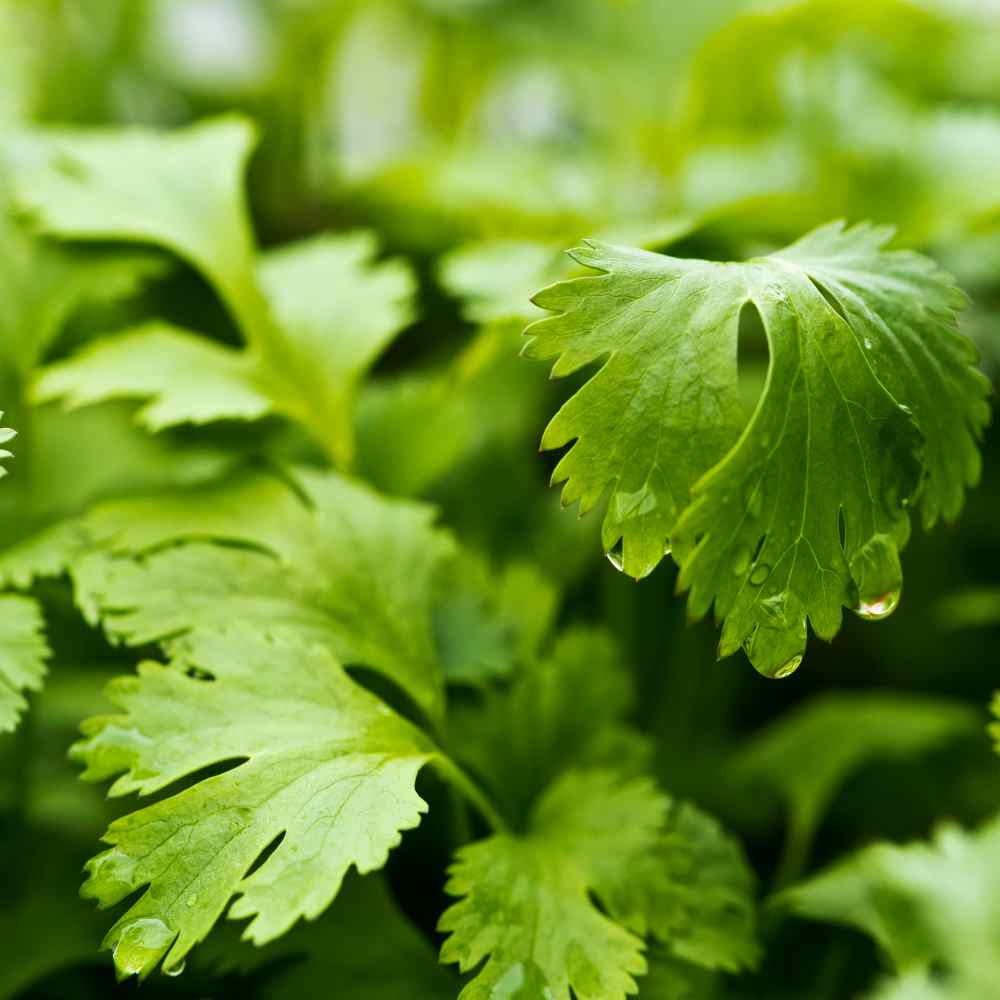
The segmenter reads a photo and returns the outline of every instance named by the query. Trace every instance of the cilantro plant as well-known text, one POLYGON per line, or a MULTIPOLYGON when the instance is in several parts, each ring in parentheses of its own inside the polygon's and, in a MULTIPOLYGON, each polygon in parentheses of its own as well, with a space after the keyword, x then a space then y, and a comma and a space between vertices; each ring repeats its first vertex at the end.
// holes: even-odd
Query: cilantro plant
POLYGON ((995 13, 911 0, 604 4, 603 0, 397 0, 255 4, 235 0, 74 0, 0 6, 0 252, 0 394, 18 453, 0 458, 0 842, 8 866, 0 887, 0 997, 324 997, 362 1000, 983 1000, 1000 971, 996 905, 1000 772, 985 711, 994 688, 999 545, 991 383, 1000 354, 1000 87, 995 13))

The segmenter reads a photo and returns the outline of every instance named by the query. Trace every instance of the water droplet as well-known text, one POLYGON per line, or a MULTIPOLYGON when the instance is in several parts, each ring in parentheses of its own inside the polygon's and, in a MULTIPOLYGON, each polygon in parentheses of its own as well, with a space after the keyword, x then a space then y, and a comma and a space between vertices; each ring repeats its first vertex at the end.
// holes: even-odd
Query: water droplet
POLYGON ((740 549, 734 558, 732 569, 735 576, 739 577, 744 575, 749 568, 752 556, 750 549, 740 549))
POLYGON ((902 573, 896 541, 886 534, 876 534, 851 557, 850 572, 855 585, 855 601, 853 609, 864 620, 880 620, 891 614, 898 605, 902 586, 902 573))
POLYGON ((639 490, 632 492, 620 491, 615 493, 611 502, 611 512, 615 522, 620 524, 626 520, 641 517, 650 513, 656 509, 658 505, 657 497, 648 484, 644 484, 639 490))
POLYGON ((663 555, 665 558, 671 555, 672 547, 669 540, 664 544, 663 555))
POLYGON ((775 670, 772 676, 777 679, 782 679, 791 675, 797 670, 803 659, 802 654, 797 654, 791 658, 775 670))
POLYGON ((160 919, 147 917, 137 919, 123 926, 113 949, 113 955, 118 974, 122 977, 133 975, 142 975, 149 971, 166 951, 176 936, 175 932, 160 919))
POLYGON ((553 1000, 553 994, 541 969, 533 961, 518 962, 509 967, 493 986, 490 992, 490 1000, 553 1000))
POLYGON ((855 613, 860 617, 866 620, 878 620, 888 617, 898 605, 901 591, 889 591, 877 597, 858 601, 858 605, 854 609, 855 613))
POLYGON ((186 962, 183 958, 179 963, 169 967, 164 966, 163 970, 164 974, 170 977, 176 977, 181 975, 185 970, 186 966, 186 962))
POLYGON ((118 847, 114 847, 92 859, 87 866, 90 877, 95 883, 99 883, 102 895, 122 898, 135 889, 134 880, 135 861, 118 847))
POLYGON ((871 350, 873 347, 873 341, 868 337, 864 337, 864 346, 867 350, 871 350))
POLYGON ((624 572, 624 562, 623 543, 620 538, 612 548, 605 553, 608 560, 614 568, 620 572, 624 572))
POLYGON ((192 894, 187 897, 186 902, 186 906, 192 907, 196 905, 198 900, 197 894, 192 894))
POLYGON ((771 571, 771 567, 766 563, 757 563, 751 572, 749 580, 751 584, 756 586, 763 584, 768 577, 771 571))

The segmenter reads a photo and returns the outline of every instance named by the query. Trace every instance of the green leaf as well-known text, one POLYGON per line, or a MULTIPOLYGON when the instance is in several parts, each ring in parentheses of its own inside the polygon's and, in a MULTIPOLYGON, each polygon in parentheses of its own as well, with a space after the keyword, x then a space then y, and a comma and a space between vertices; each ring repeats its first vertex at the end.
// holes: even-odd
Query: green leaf
POLYGON ((255 243, 243 191, 243 170, 256 140, 253 126, 245 119, 230 115, 167 133, 140 128, 110 132, 90 131, 42 133, 30 137, 40 149, 19 183, 19 197, 43 232, 69 239, 111 239, 160 245, 193 265, 211 283, 232 312, 251 344, 261 345, 268 335, 269 313, 257 280, 255 243))
POLYGON ((511 320, 523 321, 541 316, 540 310, 530 302, 531 295, 538 287, 566 277, 570 267, 564 255, 550 243, 525 240, 493 240, 467 244, 443 256, 439 269, 441 283, 451 294, 463 300, 463 315, 471 322, 483 324, 511 320))
POLYGON ((461 994, 461 1000, 485 1000, 500 996, 570 1000, 570 988, 579 1000, 620 1000, 638 990, 634 977, 646 971, 640 939, 599 911, 590 896, 603 900, 629 878, 631 865, 654 847, 667 802, 645 778, 621 784, 610 773, 594 772, 569 775, 552 788, 537 806, 527 832, 523 836, 499 835, 460 849, 445 889, 461 899, 442 915, 438 929, 450 933, 440 953, 443 962, 457 962, 463 972, 485 965, 461 994))
POLYGON ((789 821, 781 878, 793 877, 805 862, 817 828, 843 782, 864 763, 881 758, 903 758, 926 753, 949 742, 980 731, 980 714, 961 702, 920 695, 840 692, 819 696, 785 714, 735 750, 731 770, 733 782, 755 794, 763 787, 780 797, 788 812, 789 821))
POLYGON ((103 945, 112 950, 119 975, 146 975, 163 959, 165 969, 177 968, 227 908, 234 919, 251 918, 244 935, 259 944, 286 932, 299 917, 315 918, 332 902, 349 867, 364 873, 381 867, 403 831, 417 825, 426 806, 413 787, 418 772, 433 755, 433 746, 421 732, 351 680, 322 646, 274 638, 267 641, 251 630, 233 629, 191 639, 185 664, 198 667, 199 675, 149 661, 140 666, 138 677, 117 679, 107 693, 123 713, 87 721, 72 755, 85 763, 87 780, 103 780, 119 774, 110 794, 156 793, 208 766, 240 762, 112 823, 104 838, 111 848, 90 861, 83 893, 107 907, 148 886, 108 932, 103 945))
POLYGON ((0 320, 0 358, 22 378, 27 378, 60 332, 66 321, 85 305, 109 302, 133 294, 145 280, 162 273, 166 261, 156 254, 138 250, 128 252, 116 249, 69 247, 51 239, 39 238, 28 223, 14 212, 12 182, 25 151, 15 137, 0 152, 0 294, 5 305, 0 320))
MULTIPOLYGON (((17 435, 15 430, 8 428, 0 427, 0 446, 9 442, 17 435)), ((0 462, 5 459, 13 457, 13 453, 6 449, 0 448, 0 462)), ((7 469, 0 464, 0 478, 7 474, 7 469)), ((4 415, 0 410, 0 419, 4 415)))
POLYGON ((38 402, 61 400, 68 409, 116 398, 150 398, 138 411, 135 419, 154 432, 183 422, 204 423, 224 418, 256 419, 271 411, 272 405, 264 387, 256 384, 257 375, 250 357, 243 351, 235 350, 163 322, 153 321, 121 334, 99 339, 69 359, 44 368, 35 383, 33 393, 38 402))
POLYGON ((400 263, 375 264, 376 243, 369 232, 316 237, 269 252, 261 259, 260 282, 276 324, 265 345, 240 350, 215 343, 192 333, 158 321, 97 341, 78 355, 45 369, 34 387, 39 400, 61 399, 73 407, 117 397, 150 399, 136 418, 153 431, 185 422, 203 423, 224 418, 254 420, 274 411, 298 421, 344 466, 353 460, 353 411, 356 386, 381 351, 410 318, 414 279, 400 263))
POLYGON ((510 996, 568 998, 570 985, 576 997, 609 1000, 635 991, 631 977, 645 972, 638 939, 624 932, 654 936, 661 993, 673 982, 675 997, 691 995, 679 987, 705 981, 701 970, 735 970, 756 964, 754 881, 737 844, 714 821, 690 805, 670 803, 646 778, 626 780, 611 770, 569 771, 551 785, 534 807, 525 833, 499 835, 459 850, 446 891, 463 898, 442 916, 439 929, 452 932, 442 950, 442 961, 457 961, 464 972, 489 959, 461 998, 493 997, 506 988, 510 996), (594 896, 609 917, 598 912, 588 895, 594 896))
POLYGON ((624 666, 621 653, 607 631, 575 626, 560 634, 548 656, 526 660, 508 688, 486 688, 480 701, 471 705, 456 704, 448 721, 456 754, 479 774, 514 819, 524 819, 539 794, 559 775, 578 767, 613 767, 619 773, 637 774, 647 763, 651 752, 647 740, 623 720, 634 704, 632 678, 624 666))
POLYGON ((50 652, 43 634, 43 620, 40 607, 33 599, 16 595, 0 595, 0 733, 12 731, 27 704, 22 692, 26 690, 40 690, 46 670, 45 664, 50 652))
POLYGON ((995 941, 999 922, 997 874, 1000 869, 1000 822, 995 818, 976 832, 967 832, 950 823, 941 826, 931 841, 901 846, 875 844, 814 877, 779 894, 774 904, 809 919, 848 925, 867 933, 879 944, 904 982, 878 997, 939 997, 943 1000, 969 1000, 990 995, 1000 975, 1000 952, 995 941), (948 988, 933 992, 926 978, 941 973, 948 988))
POLYGON ((558 313, 528 327, 527 356, 556 359, 553 375, 564 375, 599 361, 600 369, 557 413, 543 435, 542 447, 555 448, 576 440, 557 466, 553 481, 565 480, 563 503, 579 502, 583 513, 611 489, 601 537, 609 551, 621 539, 623 570, 638 579, 649 573, 670 549, 681 568, 680 585, 689 590, 689 614, 697 620, 713 606, 723 628, 719 653, 728 656, 743 645, 756 668, 769 676, 786 676, 799 665, 805 648, 807 620, 822 639, 838 631, 845 605, 870 618, 885 616, 897 604, 901 582, 898 552, 909 536, 908 506, 919 501, 925 527, 958 514, 966 487, 976 482, 981 468, 976 438, 989 418, 986 379, 974 368, 975 350, 955 327, 963 296, 931 262, 915 253, 883 250, 890 230, 836 223, 822 227, 780 252, 742 264, 684 260, 590 242, 572 252, 578 261, 602 273, 551 286, 536 297, 537 303, 558 313), (738 385, 737 355, 740 318, 747 310, 761 319, 770 351, 770 368, 762 396, 745 427, 738 385))
POLYGON ((431 617, 439 573, 456 550, 450 535, 434 527, 435 510, 423 505, 386 499, 359 483, 335 474, 301 470, 294 473, 294 489, 273 478, 247 476, 211 489, 102 505, 89 520, 90 531, 124 556, 94 552, 74 565, 79 603, 93 617, 100 614, 110 635, 135 645, 165 639, 175 656, 183 658, 189 640, 238 620, 261 636, 282 636, 323 643, 345 664, 369 666, 393 680, 436 720, 443 709, 443 678, 432 640, 431 617))
POLYGON ((517 359, 518 327, 507 322, 484 327, 452 361, 440 368, 385 378, 366 386, 359 409, 359 465, 378 487, 392 493, 422 494, 474 457, 512 447, 523 453, 533 426, 541 416, 546 383, 517 359))
POLYGON ((114 239, 152 243, 168 249, 199 269, 230 308, 247 340, 247 349, 239 350, 203 341, 193 333, 156 322, 100 341, 81 354, 50 369, 35 387, 38 399, 65 398, 72 406, 115 397, 153 397, 138 418, 153 430, 187 421, 201 423, 222 418, 254 419, 272 411, 297 419, 341 466, 353 459, 352 409, 355 386, 391 338, 409 321, 414 282, 400 263, 374 264, 375 242, 370 234, 321 235, 258 256, 243 192, 243 172, 254 141, 253 128, 244 120, 228 116, 169 133, 135 129, 111 134, 84 132, 35 137, 41 162, 22 183, 22 197, 45 232, 69 239, 114 239))
POLYGON ((532 660, 551 629, 559 605, 559 594, 553 583, 529 563, 512 563, 495 575, 479 560, 467 553, 452 564, 446 594, 435 608, 433 616, 435 640, 444 673, 450 682, 476 686, 509 675, 517 665, 532 660))
POLYGON ((363 376, 397 333, 411 321, 415 282, 410 270, 399 261, 374 263, 378 247, 372 233, 359 232, 332 236, 320 236, 267 253, 261 263, 261 282, 283 336, 280 379, 275 408, 298 420, 322 442, 327 440, 334 458, 345 464, 353 460, 353 409, 355 393, 363 376))
POLYGON ((755 880, 738 842, 724 831, 718 822, 689 803, 672 803, 662 836, 641 886, 645 901, 645 912, 633 910, 635 917, 628 924, 635 929, 647 928, 663 949, 678 960, 706 969, 733 972, 755 967, 762 952, 756 938, 755 880))

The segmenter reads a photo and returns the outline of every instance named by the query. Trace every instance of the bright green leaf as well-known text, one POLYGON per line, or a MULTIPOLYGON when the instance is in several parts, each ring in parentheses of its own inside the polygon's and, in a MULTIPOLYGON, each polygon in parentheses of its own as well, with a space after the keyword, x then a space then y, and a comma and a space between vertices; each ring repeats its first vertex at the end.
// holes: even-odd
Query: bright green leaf
POLYGON ((377 669, 402 687, 426 711, 437 719, 442 709, 443 679, 433 643, 430 618, 439 574, 455 550, 451 536, 433 526, 434 510, 422 505, 385 499, 365 486, 335 474, 301 470, 293 475, 298 492, 276 479, 249 476, 213 489, 103 505, 89 521, 91 532, 125 555, 114 557, 97 551, 74 566, 79 601, 92 617, 100 613, 111 636, 137 644, 168 638, 175 655, 182 656, 187 639, 238 620, 262 636, 287 636, 326 644, 343 663, 377 669))
POLYGON ((269 314, 257 280, 255 243, 243 190, 243 170, 255 142, 254 128, 244 119, 230 115, 168 133, 138 128, 115 132, 65 131, 33 137, 39 146, 39 163, 33 163, 20 183, 19 197, 44 232, 64 238, 121 240, 160 245, 192 264, 210 281, 238 321, 250 343, 260 345, 267 336, 269 314))
MULTIPOLYGON (((0 445, 8 443, 17 435, 13 429, 0 427, 0 445)), ((0 448, 0 462, 5 459, 13 457, 13 453, 6 449, 0 448)), ((8 473, 6 468, 0 464, 0 478, 8 473)), ((0 419, 3 415, 2 410, 0 412, 0 419)))
POLYGON ((374 264, 375 244, 370 233, 315 237, 263 255, 259 280, 275 322, 264 343, 241 350, 222 345, 158 321, 98 341, 72 358, 47 368, 35 385, 39 400, 61 399, 70 407, 116 397, 150 399, 137 416, 152 431, 185 422, 203 423, 224 418, 255 419, 273 411, 297 420, 343 465, 353 461, 353 403, 358 382, 390 340, 409 321, 414 281, 400 263, 374 264))
POLYGON ((43 620, 40 607, 33 599, 16 595, 0 595, 0 733, 12 731, 27 704, 22 692, 26 690, 39 691, 46 671, 45 662, 49 655, 49 649, 42 632, 43 620))
POLYGON ((611 488, 602 534, 606 550, 622 541, 622 568, 637 579, 649 573, 672 546, 694 619, 713 608, 723 627, 720 656, 744 646, 754 666, 769 676, 785 676, 797 667, 805 649, 807 620, 820 638, 833 638, 846 605, 866 617, 882 617, 896 605, 901 581, 897 552, 909 536, 908 505, 919 502, 925 527, 958 514, 966 487, 977 482, 980 466, 976 438, 988 419, 987 382, 974 366, 975 349, 956 329, 955 314, 964 297, 930 261, 914 253, 883 250, 890 231, 836 223, 820 228, 782 251, 741 264, 685 260, 591 242, 572 252, 578 261, 602 273, 550 286, 535 301, 557 313, 528 327, 527 356, 556 359, 552 374, 561 376, 600 361, 599 371, 557 413, 542 436, 547 449, 575 442, 556 468, 553 481, 566 480, 562 499, 587 511, 611 488), (762 397, 745 427, 738 385, 737 355, 740 318, 747 310, 761 319, 770 351, 770 368, 762 397))
POLYGON ((147 661, 136 676, 113 681, 108 694, 123 713, 89 720, 72 754, 86 764, 85 779, 102 780, 118 775, 110 794, 154 793, 210 765, 237 764, 112 823, 104 838, 111 848, 91 860, 83 893, 107 907, 148 886, 114 925, 103 942, 113 952, 119 975, 147 975, 163 958, 165 969, 176 968, 228 907, 230 918, 251 918, 244 935, 259 944, 280 936, 301 917, 315 918, 332 902, 349 867, 364 873, 381 867, 403 831, 416 826, 427 807, 413 789, 417 773, 433 754, 433 746, 419 731, 349 679, 334 659, 319 645, 263 639, 250 629, 198 634, 189 644, 187 663, 203 672, 198 675, 147 661), (280 836, 280 842, 251 874, 250 868, 280 836))

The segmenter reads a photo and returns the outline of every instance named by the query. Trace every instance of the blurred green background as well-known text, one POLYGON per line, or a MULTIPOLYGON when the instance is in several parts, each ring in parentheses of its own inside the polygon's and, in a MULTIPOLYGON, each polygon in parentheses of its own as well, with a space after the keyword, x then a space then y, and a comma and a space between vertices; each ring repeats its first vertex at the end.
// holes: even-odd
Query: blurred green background
MULTIPOLYGON (((906 584, 899 611, 879 625, 851 618, 831 646, 812 640, 805 666, 787 682, 763 680, 740 656, 716 663, 713 623, 688 627, 669 561, 639 585, 615 572, 599 551, 598 513, 578 521, 546 486, 554 457, 536 453, 545 419, 574 386, 515 356, 534 290, 571 271, 561 250, 592 234, 687 256, 721 259, 765 252, 832 218, 891 223, 898 245, 922 249, 944 264, 972 298, 962 321, 993 377, 1000 362, 1000 4, 993 0, 833 0, 762 4, 724 0, 8 0, 0 5, 0 141, 34 126, 178 125, 225 111, 242 110, 258 123, 261 141, 250 172, 251 207, 263 246, 327 229, 372 228, 386 254, 407 257, 421 282, 417 318, 380 360, 357 405, 358 471, 384 491, 432 499, 462 540, 496 562, 531 559, 565 591, 563 617, 608 623, 628 654, 639 688, 638 721, 654 740, 656 767, 666 787, 711 809, 742 836, 765 889, 873 839, 923 836, 943 816, 972 824, 1000 808, 1000 769, 985 734, 986 708, 996 682, 1000 565, 998 434, 984 442, 984 477, 957 524, 914 536, 905 554, 906 584), (953 698, 982 720, 965 734, 911 751, 851 729, 859 715, 849 702, 825 702, 836 722, 790 741, 788 758, 756 766, 772 779, 755 785, 751 740, 788 713, 838 692, 913 693, 953 698), (838 753, 818 834, 788 838, 776 786, 805 760, 838 753)), ((80 785, 64 754, 80 719, 101 708, 100 685, 134 661, 81 624, 64 581, 39 585, 55 653, 49 679, 17 734, 0 737, 0 996, 82 998, 118 995, 97 946, 107 919, 76 898, 79 870, 114 810, 96 789, 80 785)), ((14 462, 0 498, 0 540, 7 544, 97 499, 210 479, 243 460, 312 458, 308 443, 276 421, 148 436, 131 422, 129 405, 105 404, 70 415, 42 406, 18 446, 31 477, 14 462)), ((770 929, 765 969, 733 987, 736 996, 843 1000, 868 981, 877 965, 872 945, 851 932, 797 925, 770 929)), ((180 266, 127 304, 83 310, 69 317, 48 358, 150 311, 235 341, 230 321, 202 280, 180 266)), ((178 981, 157 977, 142 987, 146 996, 272 996, 274 965, 260 971, 222 946, 210 946, 178 981)), ((433 815, 389 865, 392 893, 430 942, 447 854, 435 845, 433 815)), ((0 316, 5 423, 17 427, 26 402, 21 335, 0 316)), ((751 343, 740 364, 749 399, 756 398, 766 366, 765 347, 751 343)), ((17 292, 17 250, 0 251, 0 287, 17 292)), ((320 980, 301 995, 336 995, 320 980)))

